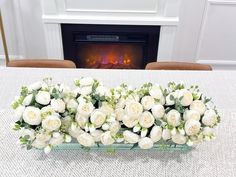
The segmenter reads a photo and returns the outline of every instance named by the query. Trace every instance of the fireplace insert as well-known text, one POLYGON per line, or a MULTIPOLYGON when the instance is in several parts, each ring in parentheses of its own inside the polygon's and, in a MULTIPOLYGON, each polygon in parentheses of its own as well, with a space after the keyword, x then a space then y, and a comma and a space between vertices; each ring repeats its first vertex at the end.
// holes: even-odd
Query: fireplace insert
POLYGON ((160 27, 158 26, 146 26, 124 25, 95 25, 65 24, 61 24, 62 32, 62 38, 63 42, 64 58, 73 60, 78 68, 94 68, 117 69, 143 69, 147 63, 151 62, 156 61, 157 56, 159 39, 160 27))

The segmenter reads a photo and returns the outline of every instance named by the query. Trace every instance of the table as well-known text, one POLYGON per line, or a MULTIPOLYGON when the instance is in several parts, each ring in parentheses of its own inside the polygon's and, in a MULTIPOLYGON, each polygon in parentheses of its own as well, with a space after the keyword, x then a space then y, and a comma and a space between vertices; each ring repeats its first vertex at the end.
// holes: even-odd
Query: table
POLYGON ((236 71, 155 71, 133 70, 108 70, 64 69, 37 69, 15 68, 0 68, 0 131, 0 176, 30 176, 34 177, 41 176, 67 176, 100 176, 104 177, 119 176, 187 176, 223 176, 227 177, 236 176, 236 71), (17 138, 17 133, 11 130, 12 121, 14 121, 13 112, 10 108, 10 103, 19 92, 20 87, 40 80, 48 76, 52 77, 55 82, 61 82, 73 86, 73 79, 85 76, 89 76, 94 77, 100 80, 108 86, 115 86, 124 82, 134 86, 138 86, 145 82, 155 82, 165 86, 170 81, 174 81, 178 82, 182 81, 188 85, 197 83, 204 94, 212 97, 222 116, 222 122, 217 130, 217 136, 216 140, 204 143, 199 145, 193 150, 189 152, 121 152, 111 155, 104 152, 92 152, 64 151, 56 150, 47 155, 40 151, 36 150, 27 151, 21 148, 16 144, 17 138))

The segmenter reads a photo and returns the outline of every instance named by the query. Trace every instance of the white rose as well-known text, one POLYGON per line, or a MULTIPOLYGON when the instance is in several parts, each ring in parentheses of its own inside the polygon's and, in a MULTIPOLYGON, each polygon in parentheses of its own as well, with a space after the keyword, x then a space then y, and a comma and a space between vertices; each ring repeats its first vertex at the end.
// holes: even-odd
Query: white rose
POLYGON ((29 139, 32 140, 35 138, 35 130, 31 129, 28 129, 22 128, 20 132, 20 134, 22 137, 27 136, 29 136, 29 139))
POLYGON ((185 144, 187 140, 186 137, 180 134, 177 134, 172 136, 172 141, 177 144, 185 144))
POLYGON ((81 87, 85 86, 89 86, 93 84, 94 83, 94 79, 90 77, 85 77, 81 79, 80 80, 79 82, 81 87))
POLYGON ((49 115, 51 116, 47 116, 42 122, 42 127, 47 130, 49 131, 53 131, 59 129, 61 125, 61 121, 59 117, 55 115, 49 115))
POLYGON ((56 112, 63 113, 65 112, 65 104, 63 100, 61 99, 52 99, 50 105, 51 103, 51 106, 56 112))
POLYGON ((44 141, 40 141, 36 139, 36 140, 33 141, 32 146, 33 147, 39 149, 41 149, 47 146, 47 143, 44 141))
POLYGON ((139 140, 139 136, 136 134, 128 130, 126 130, 123 132, 124 140, 125 140, 129 143, 132 143, 133 144, 138 142, 139 140))
POLYGON ((149 110, 154 106, 155 102, 154 98, 150 96, 144 96, 141 100, 141 104, 142 104, 144 109, 147 110, 149 110))
POLYGON ((76 100, 74 99, 70 99, 67 103, 66 105, 68 109, 77 109, 78 108, 78 104, 76 100))
POLYGON ((201 114, 199 115, 203 115, 206 110, 206 107, 204 103, 200 100, 196 100, 192 102, 190 106, 190 109, 193 110, 197 111, 201 114))
POLYGON ((88 117, 82 116, 77 112, 76 117, 75 116, 76 121, 82 129, 83 128, 85 127, 85 126, 88 122, 88 117))
POLYGON ((204 114, 203 118, 202 119, 202 123, 207 126, 213 126, 217 123, 218 119, 217 121, 217 115, 214 110, 210 109, 211 110, 207 110, 204 114))
POLYGON ((92 112, 90 119, 91 123, 93 123, 97 129, 98 128, 101 127, 103 123, 104 123, 106 119, 106 115, 102 112, 98 110, 94 110, 96 111, 92 112))
POLYGON ((157 99, 161 99, 163 96, 163 94, 160 88, 160 86, 154 85, 156 86, 152 86, 152 87, 149 92, 149 93, 153 98, 157 99))
POLYGON ((183 115, 183 117, 185 121, 190 120, 190 119, 199 121, 201 117, 199 112, 194 110, 186 110, 183 115))
POLYGON ((103 133, 103 131, 101 130, 96 130, 92 132, 91 133, 91 134, 93 137, 95 141, 96 142, 100 142, 101 140, 101 136, 103 133))
POLYGON ((179 98, 182 97, 181 101, 180 99, 180 104, 183 106, 189 106, 193 101, 193 97, 191 92, 185 89, 183 89, 179 91, 180 93, 179 94, 179 98))
POLYGON ((214 135, 214 131, 213 128, 208 127, 204 127, 202 133, 203 131, 203 135, 208 136, 213 136, 214 135))
POLYGON ((163 129, 162 134, 162 136, 163 140, 167 140, 171 138, 171 133, 169 129, 163 129))
POLYGON ((27 123, 31 125, 38 125, 40 124, 42 120, 41 116, 41 112, 40 109, 35 107, 29 106, 30 107, 26 107, 23 114, 23 120, 27 123))
POLYGON ((22 103, 24 106, 28 106, 32 101, 33 97, 33 94, 28 94, 30 95, 27 95, 24 99, 22 103))
POLYGON ((105 115, 109 115, 113 113, 114 112, 114 108, 113 110, 112 106, 105 102, 103 102, 102 105, 99 110, 105 114, 105 115))
POLYGON ((110 97, 111 96, 111 92, 110 89, 107 88, 103 86, 98 86, 96 89, 96 93, 101 96, 105 96, 110 97))
POLYGON ((112 122, 109 127, 109 131, 110 130, 112 135, 116 134, 120 129, 121 127, 120 123, 117 121, 113 122, 112 122))
POLYGON ((116 141, 112 138, 111 133, 112 132, 108 131, 104 133, 101 135, 101 141, 103 145, 110 145, 114 143, 116 141))
POLYGON ((115 110, 116 118, 118 121, 122 121, 124 116, 125 116, 125 110, 122 108, 118 108, 116 109, 115 110))
POLYGON ((120 98, 117 104, 116 105, 117 110, 118 108, 122 108, 122 110, 125 106, 126 102, 124 98, 120 98))
POLYGON ((129 128, 131 128, 135 126, 138 122, 138 117, 135 117, 126 115, 124 116, 122 121, 125 126, 129 128))
POLYGON ((85 132, 78 127, 74 128, 70 127, 68 130, 68 132, 72 137, 76 138, 80 135, 84 133, 85 132))
POLYGON ((63 134, 59 134, 59 136, 51 138, 49 142, 50 145, 56 146, 62 144, 64 142, 64 138, 63 134))
POLYGON ((92 86, 88 86, 80 88, 79 93, 82 95, 88 95, 92 93, 92 86))
POLYGON ((187 135, 192 136, 190 135, 195 135, 200 131, 201 125, 199 121, 191 119, 190 118, 187 122, 186 120, 185 126, 184 128, 187 135))
POLYGON ((24 112, 25 108, 25 106, 18 106, 14 111, 14 115, 16 119, 20 119, 22 116, 24 112))
POLYGON ((145 137, 140 139, 138 144, 141 149, 151 149, 153 146, 153 142, 151 138, 145 137))
POLYGON ((159 119, 163 117, 165 113, 165 110, 163 106, 159 104, 158 105, 154 105, 152 109, 151 109, 153 116, 157 119, 159 119))
POLYGON ((78 108, 77 109, 77 113, 81 115, 82 116, 88 116, 93 112, 94 108, 93 104, 91 102, 85 103, 87 102, 80 102, 78 108))
POLYGON ((42 82, 37 82, 32 84, 28 87, 28 89, 29 91, 38 90, 42 87, 42 82))
POLYGON ((50 93, 46 91, 40 91, 36 94, 35 98, 36 102, 37 102, 42 105, 48 105, 50 102, 50 93))
POLYGON ((150 112, 146 111, 144 112, 143 112, 139 118, 139 123, 142 127, 147 128, 151 127, 154 123, 155 120, 153 116, 150 112))
POLYGON ((130 116, 136 117, 140 116, 143 111, 143 108, 141 104, 137 102, 133 101, 131 102, 127 105, 126 105, 125 109, 127 114, 130 116))
POLYGON ((82 145, 88 147, 94 146, 95 142, 93 138, 90 134, 86 133, 84 133, 82 134, 77 137, 77 141, 82 145))
POLYGON ((150 138, 151 138, 153 142, 158 142, 162 137, 162 128, 159 126, 154 126, 151 131, 150 134, 150 138))
POLYGON ((176 127, 180 124, 181 117, 180 113, 176 110, 173 109, 167 113, 167 116, 166 114, 168 124, 173 126, 176 127))

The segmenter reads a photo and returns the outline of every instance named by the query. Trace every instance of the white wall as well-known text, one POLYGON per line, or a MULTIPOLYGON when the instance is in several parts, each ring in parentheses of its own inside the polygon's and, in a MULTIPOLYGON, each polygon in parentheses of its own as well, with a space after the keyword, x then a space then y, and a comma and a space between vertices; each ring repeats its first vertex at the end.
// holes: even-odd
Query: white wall
MULTIPOLYGON (((178 28, 175 42, 173 58, 174 60, 185 61, 193 61, 212 64, 216 68, 230 68, 228 69, 236 68, 236 52, 235 48, 236 44, 236 0, 182 0, 182 3, 180 11, 180 24, 178 28)), ((40 0, 11 0, 7 0, 2 8, 4 17, 8 45, 10 54, 21 56, 28 58, 42 58, 46 57, 46 49, 41 14, 42 14, 41 9, 40 0)), ((0 47, 0 55, 4 54, 0 47)))

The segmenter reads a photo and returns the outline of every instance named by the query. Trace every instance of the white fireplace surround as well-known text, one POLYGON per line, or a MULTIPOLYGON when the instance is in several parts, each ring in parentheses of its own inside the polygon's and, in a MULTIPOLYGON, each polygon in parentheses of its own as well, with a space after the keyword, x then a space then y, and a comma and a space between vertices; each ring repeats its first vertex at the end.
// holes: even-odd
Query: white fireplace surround
POLYGON ((157 25, 161 27, 157 60, 167 60, 172 58, 176 31, 179 21, 179 11, 181 0, 98 0, 100 1, 94 0, 42 0, 43 16, 42 16, 44 25, 46 41, 46 45, 48 58, 57 59, 64 59, 61 32, 61 23, 80 24, 98 24, 133 25, 157 25))

